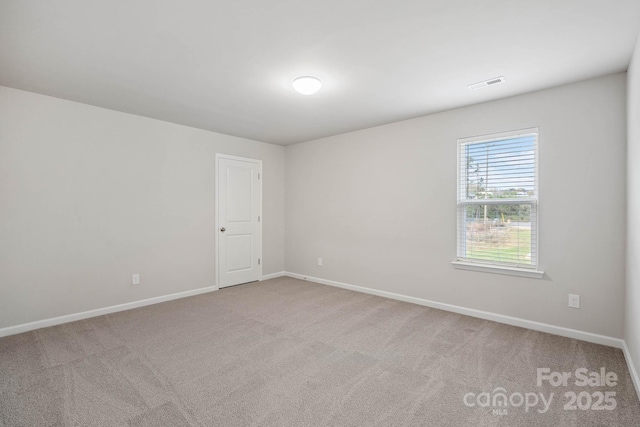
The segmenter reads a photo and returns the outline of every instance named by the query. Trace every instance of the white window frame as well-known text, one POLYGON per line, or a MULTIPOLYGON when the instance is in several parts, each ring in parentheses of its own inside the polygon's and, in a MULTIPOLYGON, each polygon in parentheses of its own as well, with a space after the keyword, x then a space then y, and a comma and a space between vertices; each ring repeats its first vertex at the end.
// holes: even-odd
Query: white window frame
POLYGON ((486 135, 462 138, 458 139, 457 148, 457 234, 456 238, 457 258, 452 264, 457 268, 469 270, 537 278, 541 278, 545 272, 539 270, 539 220, 538 216, 539 196, 539 131, 537 127, 486 135), (534 196, 522 198, 500 199, 466 199, 466 183, 462 183, 461 168, 464 163, 461 158, 463 146, 471 144, 497 141, 535 134, 534 179, 534 196), (466 207, 472 205, 487 205, 487 204, 510 205, 531 205, 532 238, 535 238, 534 247, 531 252, 531 264, 521 264, 492 261, 465 257, 466 253, 466 226, 461 230, 461 224, 467 224, 461 219, 466 213, 466 207))

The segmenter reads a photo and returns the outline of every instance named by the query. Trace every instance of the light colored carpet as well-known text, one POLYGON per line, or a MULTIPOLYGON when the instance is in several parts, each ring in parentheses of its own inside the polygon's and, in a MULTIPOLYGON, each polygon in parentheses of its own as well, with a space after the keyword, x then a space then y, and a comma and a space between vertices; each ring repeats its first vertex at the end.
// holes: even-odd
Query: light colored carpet
MULTIPOLYGON (((391 300, 287 278, 281 278, 229 288, 203 295, 25 333, 0 339, 0 426, 242 426, 246 425, 283 426, 404 426, 640 426, 640 405, 620 350, 391 300), (596 372, 603 367, 619 376, 616 386, 577 387, 573 376, 566 387, 536 386, 536 367, 571 372, 583 367, 596 372), (500 386, 519 404, 517 393, 555 394, 549 410, 541 414, 542 403, 525 413, 525 406, 478 407, 476 398, 482 391, 491 393, 500 386), (612 410, 564 409, 566 392, 582 393, 615 392, 616 408, 612 410), (474 407, 465 406, 463 399, 466 393, 475 393, 474 407), (492 409, 508 409, 502 416, 492 409)), ((587 407, 587 396, 582 396, 582 407, 587 407)))

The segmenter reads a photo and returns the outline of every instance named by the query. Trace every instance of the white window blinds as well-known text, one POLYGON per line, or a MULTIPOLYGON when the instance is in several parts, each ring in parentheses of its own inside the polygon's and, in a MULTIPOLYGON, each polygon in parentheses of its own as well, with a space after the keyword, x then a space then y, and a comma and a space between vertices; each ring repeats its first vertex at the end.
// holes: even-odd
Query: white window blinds
POLYGON ((537 242, 538 229, 537 218, 538 192, 538 130, 536 128, 487 136, 459 139, 458 147, 458 260, 464 261, 532 268, 537 268, 538 247, 537 242))

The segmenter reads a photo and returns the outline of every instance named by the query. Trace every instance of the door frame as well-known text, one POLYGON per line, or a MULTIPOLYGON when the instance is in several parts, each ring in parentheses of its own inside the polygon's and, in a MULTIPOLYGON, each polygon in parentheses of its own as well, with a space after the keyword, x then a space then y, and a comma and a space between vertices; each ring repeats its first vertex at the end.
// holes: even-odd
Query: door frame
POLYGON ((219 186, 220 182, 218 179, 218 174, 220 170, 220 160, 224 159, 241 161, 258 164, 259 168, 259 212, 260 220, 258 223, 258 231, 260 238, 260 244, 258 250, 258 255, 261 261, 258 267, 259 276, 258 280, 262 280, 263 264, 262 248, 263 244, 262 240, 263 236, 263 216, 262 212, 263 208, 263 185, 262 160, 236 156, 219 153, 215 153, 215 168, 214 172, 215 188, 215 271, 215 285, 216 289, 220 289, 220 277, 219 258, 220 254, 219 249, 220 230, 219 193, 220 195, 219 186))

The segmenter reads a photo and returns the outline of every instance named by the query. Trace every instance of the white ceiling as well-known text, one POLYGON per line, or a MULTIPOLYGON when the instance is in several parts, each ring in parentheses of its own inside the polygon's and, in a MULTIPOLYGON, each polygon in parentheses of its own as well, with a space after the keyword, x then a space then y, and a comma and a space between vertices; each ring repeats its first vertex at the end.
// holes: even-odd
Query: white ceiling
POLYGON ((12 87, 237 136, 284 145, 355 130, 625 70, 640 29, 640 0, 337 0, 200 0, 186 1, 164 0, 1 0, 0 5, 0 85, 12 87), (325 85, 315 96, 295 94, 289 82, 295 77, 309 74, 320 77, 325 85), (508 83, 476 91, 468 90, 467 85, 504 74, 508 83))

